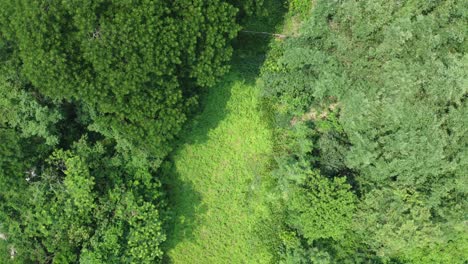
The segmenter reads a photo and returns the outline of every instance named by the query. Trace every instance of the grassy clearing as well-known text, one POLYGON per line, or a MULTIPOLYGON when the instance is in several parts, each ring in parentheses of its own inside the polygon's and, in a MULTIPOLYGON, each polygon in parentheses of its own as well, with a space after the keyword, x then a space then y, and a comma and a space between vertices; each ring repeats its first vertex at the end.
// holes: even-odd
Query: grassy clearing
POLYGON ((169 233, 168 254, 171 263, 270 263, 274 257, 268 246, 258 239, 255 231, 259 220, 268 217, 269 210, 265 202, 265 184, 268 164, 272 151, 271 132, 264 120, 258 106, 258 90, 254 85, 246 83, 238 72, 231 72, 221 84, 208 95, 205 109, 187 132, 187 140, 173 156, 174 165, 170 174, 175 178, 171 185, 171 200, 174 210, 174 223, 169 233))
MULTIPOLYGON (((261 107, 260 90, 254 83, 264 60, 268 44, 271 40, 263 35, 241 34, 237 40, 232 69, 217 87, 213 87, 202 101, 203 111, 192 120, 181 137, 180 145, 171 157, 170 164, 165 170, 170 206, 173 210, 171 223, 168 229, 168 238, 165 251, 167 252, 165 262, 170 263, 271 263, 275 261, 276 225, 268 200, 269 187, 271 180, 269 169, 273 151, 272 132, 268 122, 268 113, 261 107)), ((256 20, 246 22, 245 29, 252 30, 274 32, 274 27, 282 18, 281 2, 276 0, 267 3, 273 7, 268 15, 256 20)))

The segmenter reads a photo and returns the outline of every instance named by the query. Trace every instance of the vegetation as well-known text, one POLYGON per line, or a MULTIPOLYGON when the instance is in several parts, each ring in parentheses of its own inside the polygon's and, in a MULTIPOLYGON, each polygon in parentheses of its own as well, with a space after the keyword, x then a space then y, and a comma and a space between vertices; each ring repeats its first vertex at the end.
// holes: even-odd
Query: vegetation
POLYGON ((187 141, 181 145, 168 164, 167 173, 170 206, 173 210, 173 222, 168 231, 168 257, 171 263, 187 263, 195 260, 199 263, 226 263, 232 261, 247 263, 271 263, 274 256, 269 247, 257 238, 256 231, 258 220, 268 218, 269 211, 265 199, 267 195, 266 188, 268 181, 267 169, 272 149, 271 132, 258 109, 258 88, 244 80, 239 72, 234 71, 227 76, 206 99, 204 110, 194 121, 183 138, 187 141))
MULTIPOLYGON (((163 226, 167 214, 158 170, 163 160, 171 150, 174 139, 196 104, 200 89, 214 85, 217 79, 226 73, 232 52, 230 43, 239 29, 236 19, 238 8, 225 1, 71 1, 16 1, 2 0, 0 15, 0 86, 1 102, 0 137, 2 141, 0 164, 0 219, 2 235, 7 238, 8 245, 2 246, 11 254, 1 254, 21 263, 152 263, 162 258, 163 253, 160 244, 167 238, 163 226)), ((257 6, 257 1, 235 2, 248 16, 257 6)))
POLYGON ((468 235, 465 224, 467 208, 466 195, 467 115, 467 39, 468 5, 461 1, 318 1, 313 8, 311 17, 304 21, 298 37, 291 38, 279 46, 265 69, 263 78, 266 96, 275 106, 277 114, 277 157, 279 161, 276 175, 280 192, 286 197, 287 225, 282 254, 284 261, 294 263, 361 263, 365 262, 420 263, 464 263, 467 258, 468 235))
POLYGON ((76 1, 0 0, 0 223, 0 263, 408 263, 465 263, 468 259, 467 201, 468 147, 468 5, 467 1, 327 0, 196 0, 76 1))
POLYGON ((215 79, 226 72, 225 62, 229 59, 232 51, 227 46, 228 41, 233 38, 238 28, 234 21, 235 9, 227 3, 216 1, 197 1, 191 4, 182 2, 162 1, 142 1, 136 4, 132 1, 121 1, 111 2, 102 0, 71 3, 32 1, 2 1, 5 7, 2 31, 10 48, 15 52, 11 60, 16 60, 24 79, 23 86, 30 85, 39 93, 53 101, 67 100, 86 114, 83 121, 89 129, 116 141, 117 147, 125 151, 135 147, 158 158, 164 157, 170 148, 168 143, 179 130, 186 118, 187 108, 195 103, 196 87, 214 85, 215 79), (7 14, 13 14, 13 19, 7 20, 7 14))

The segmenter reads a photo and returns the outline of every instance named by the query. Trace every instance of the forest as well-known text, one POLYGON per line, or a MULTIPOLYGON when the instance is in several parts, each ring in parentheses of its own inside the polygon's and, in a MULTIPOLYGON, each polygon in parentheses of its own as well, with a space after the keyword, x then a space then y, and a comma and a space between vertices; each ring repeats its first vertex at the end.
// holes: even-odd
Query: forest
POLYGON ((79 1, 42 0, 0 0, 0 263, 30 264, 195 263, 262 263, 303 264, 362 263, 391 264, 466 264, 468 255, 468 1, 452 0, 83 0, 79 1))

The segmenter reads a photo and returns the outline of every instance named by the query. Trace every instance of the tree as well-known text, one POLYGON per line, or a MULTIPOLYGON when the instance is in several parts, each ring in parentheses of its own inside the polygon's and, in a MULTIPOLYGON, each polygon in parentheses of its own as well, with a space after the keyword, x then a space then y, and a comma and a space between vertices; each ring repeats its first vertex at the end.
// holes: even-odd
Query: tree
MULTIPOLYGON (((383 261, 394 261, 418 263, 463 263, 466 258, 466 228, 462 228, 468 206, 464 179, 468 166, 466 162, 468 141, 466 125, 468 121, 467 88, 468 64, 467 41, 468 4, 462 1, 317 1, 310 18, 304 22, 300 36, 288 39, 281 47, 281 55, 264 75, 266 93, 276 104, 279 120, 289 120, 278 124, 283 127, 308 125, 312 130, 310 139, 314 147, 309 152, 310 167, 320 168, 322 173, 329 177, 346 176, 359 198, 351 227, 346 236, 360 239, 366 242, 353 244, 354 252, 366 252, 368 260, 376 257, 383 261), (323 121, 332 125, 336 120, 338 125, 323 129, 323 121)), ((345 241, 336 241, 331 244, 318 243, 337 263, 344 259, 333 249, 345 247, 345 241)), ((311 221, 304 218, 298 221, 306 225, 311 221)), ((279 177, 290 178, 285 174, 279 177)))
MULTIPOLYGON (((237 9, 225 0, 170 1, 166 0, 108 1, 22 1, 0 0, 0 138, 4 144, 0 145, 0 232, 8 236, 8 242, 2 242, 1 249, 16 248, 15 261, 41 263, 154 263, 160 261, 163 254, 161 244, 165 239, 164 225, 166 208, 158 175, 158 167, 171 149, 173 141, 196 104, 200 90, 210 87, 227 71, 232 49, 229 44, 239 29, 236 21, 237 9)), ((249 14, 262 1, 235 1, 249 14)))
POLYGON ((345 183, 345 178, 337 178, 330 180, 324 177, 317 172, 309 172, 303 184, 295 187, 288 202, 288 213, 289 217, 288 224, 293 227, 304 237, 312 243, 313 241, 324 238, 341 239, 350 227, 354 210, 354 203, 355 197, 350 191, 350 186, 345 183))
POLYGON ((186 118, 186 114, 195 102, 197 87, 210 86, 228 69, 224 64, 229 59, 232 52, 228 44, 239 29, 235 22, 235 8, 222 1, 195 1, 185 2, 163 1, 97 1, 71 2, 11 1, 3 0, 2 5, 11 15, 2 19, 2 32, 15 47, 21 62, 21 71, 39 93, 57 102, 63 100, 83 105, 91 119, 90 129, 115 140, 119 148, 127 151, 134 146, 139 149, 159 158, 163 157, 169 150, 168 143, 180 129, 186 118))
MULTIPOLYGON (((109 157, 103 145, 89 146, 83 138, 70 151, 56 150, 49 158, 45 166, 25 180, 7 181, 2 187, 9 188, 16 196, 7 196, 10 192, 4 192, 5 201, 0 216, 5 228, 3 232, 8 233, 8 242, 13 245, 18 253, 16 258, 26 262, 30 261, 67 263, 97 260, 90 263, 118 263, 125 259, 130 263, 152 263, 163 256, 159 245, 166 239, 162 227, 162 219, 159 210, 163 209, 159 182, 152 177, 148 162, 140 161, 139 167, 133 167, 132 163, 121 157, 109 157)), ((9 180, 8 175, 2 175, 2 179, 9 180)))

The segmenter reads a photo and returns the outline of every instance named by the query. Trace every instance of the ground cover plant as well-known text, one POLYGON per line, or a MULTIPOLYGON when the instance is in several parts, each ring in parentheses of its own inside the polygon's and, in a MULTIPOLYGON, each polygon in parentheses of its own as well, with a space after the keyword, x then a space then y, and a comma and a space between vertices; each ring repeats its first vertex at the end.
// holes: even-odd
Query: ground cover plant
POLYGON ((168 231, 171 235, 168 239, 168 257, 172 263, 219 263, 232 261, 248 263, 271 263, 274 255, 264 243, 256 237, 257 220, 268 217, 267 205, 264 200, 267 193, 264 185, 268 178, 268 166, 272 149, 271 132, 258 109, 259 90, 253 85, 246 83, 238 72, 231 72, 223 81, 218 89, 207 97, 205 109, 194 121, 194 126, 187 130, 186 141, 174 155, 171 160, 172 165, 168 171, 170 199, 174 222, 168 231))

